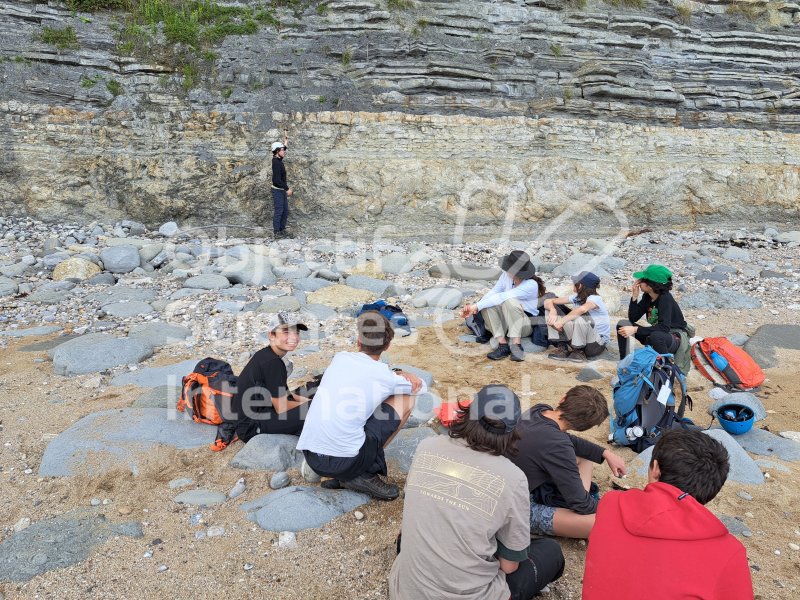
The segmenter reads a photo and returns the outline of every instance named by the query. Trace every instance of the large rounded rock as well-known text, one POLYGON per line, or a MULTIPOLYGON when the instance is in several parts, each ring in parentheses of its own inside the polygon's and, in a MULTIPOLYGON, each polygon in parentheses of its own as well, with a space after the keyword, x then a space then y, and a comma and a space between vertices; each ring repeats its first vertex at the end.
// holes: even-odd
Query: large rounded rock
POLYGON ((61 262, 54 268, 52 279, 58 281, 69 279, 86 280, 100 273, 102 268, 92 262, 82 258, 74 257, 61 262))
POLYGON ((224 268, 222 275, 227 278, 230 282, 259 287, 271 285, 275 283, 277 279, 273 271, 273 263, 269 258, 259 255, 247 255, 245 259, 224 268))
POLYGON ((298 441, 298 436, 278 434, 259 434, 250 439, 244 447, 230 460, 230 466, 234 468, 251 470, 284 471, 290 468, 299 468, 303 460, 302 452, 295 449, 298 441))
POLYGON ((301 305, 298 299, 293 296, 283 296, 280 297, 264 300, 255 312, 258 313, 275 313, 281 311, 296 311, 300 309, 301 305))
POLYGON ((149 303, 138 301, 133 301, 129 302, 123 302, 115 303, 103 306, 103 310, 110 316, 120 318, 128 318, 154 312, 153 308, 149 303))
POLYGON ((318 304, 329 306, 333 308, 342 308, 366 303, 371 301, 375 298, 372 293, 366 290, 357 289, 343 285, 337 284, 307 294, 307 302, 309 305, 318 304))
POLYGON ((209 290, 224 289, 230 287, 230 282, 225 276, 214 274, 204 274, 191 277, 184 282, 184 288, 197 289, 209 290))
POLYGON ((248 518, 256 523, 263 529, 270 531, 291 531, 295 532, 319 527, 369 501, 369 496, 347 490, 328 490, 314 487, 292 486, 268 494, 256 500, 243 504, 240 509, 248 513, 248 518))
POLYGON ((463 298, 463 293, 460 289, 448 287, 436 287, 421 291, 415 295, 412 301, 412 305, 419 308, 424 307, 434 307, 450 309, 454 309, 459 306, 463 298))
POLYGON ((17 293, 18 289, 18 284, 15 280, 5 277, 0 276, 0 296, 4 296, 13 295, 17 293))
POLYGON ((53 369, 56 374, 66 376, 98 372, 124 365, 140 362, 153 355, 153 347, 146 340, 131 338, 117 338, 103 334, 94 334, 80 337, 61 344, 53 352, 53 369))
POLYGON ((141 262, 138 247, 133 245, 120 245, 106 248, 100 252, 100 257, 106 270, 113 273, 128 273, 139 267, 141 262))

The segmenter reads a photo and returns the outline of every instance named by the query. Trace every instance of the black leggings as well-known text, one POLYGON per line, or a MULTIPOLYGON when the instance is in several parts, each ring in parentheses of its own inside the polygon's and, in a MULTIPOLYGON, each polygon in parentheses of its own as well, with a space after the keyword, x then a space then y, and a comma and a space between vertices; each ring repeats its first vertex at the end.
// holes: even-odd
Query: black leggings
POLYGON ((560 578, 563 573, 565 563, 563 554, 560 545, 555 540, 547 538, 532 539, 528 551, 528 559, 520 562, 517 570, 505 577, 511 593, 511 600, 529 600, 548 584, 560 578))
MULTIPOLYGON (((669 353, 673 355, 680 345, 680 338, 676 339, 671 332, 656 331, 642 332, 639 329, 634 336, 637 341, 644 345, 650 346, 657 352, 661 354, 669 353)), ((624 358, 628 352, 629 339, 620 335, 619 328, 633 324, 628 320, 622 320, 617 323, 617 335, 620 358, 624 358)))
POLYGON ((245 417, 239 420, 236 426, 236 435, 245 443, 257 434, 281 434, 300 435, 303 428, 305 416, 308 410, 308 402, 280 414, 271 409, 258 415, 260 418, 256 419, 245 417))

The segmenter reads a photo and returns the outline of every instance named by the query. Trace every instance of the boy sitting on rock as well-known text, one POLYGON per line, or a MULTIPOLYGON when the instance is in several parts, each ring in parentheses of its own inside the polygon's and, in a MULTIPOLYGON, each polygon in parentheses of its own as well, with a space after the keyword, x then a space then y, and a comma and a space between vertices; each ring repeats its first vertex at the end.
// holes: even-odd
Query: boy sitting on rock
POLYGON ((753 600, 751 577, 745 550, 742 544, 730 534, 724 524, 704 506, 718 494, 726 479, 729 468, 728 452, 718 441, 700 431, 672 430, 663 434, 654 446, 648 474, 648 484, 644 490, 613 491, 606 494, 600 502, 586 557, 582 599, 587 600, 613 598, 620 600, 694 598, 709 600, 753 600), (620 565, 631 573, 636 573, 637 585, 626 585, 620 578, 620 565))
POLYGON ((415 402, 414 394, 426 391, 425 383, 413 374, 393 371, 380 360, 381 353, 388 348, 395 334, 388 320, 378 312, 368 311, 359 316, 357 322, 357 352, 338 352, 325 372, 309 410, 297 448, 303 450, 308 466, 319 475, 335 479, 323 483, 323 487, 334 488, 340 485, 352 490, 366 493, 377 499, 393 500, 400 494, 397 486, 385 482, 380 476, 388 474, 384 449, 407 421, 415 402))
POLYGON ((597 486, 591 482, 593 463, 606 462, 616 476, 626 474, 625 461, 610 450, 566 432, 570 430, 585 431, 604 422, 610 413, 603 393, 588 385, 579 385, 568 390, 555 409, 547 404, 537 404, 525 414, 519 428, 520 436, 519 453, 511 459, 527 476, 531 498, 531 532, 535 534, 579 538, 587 538, 594 524, 598 499, 597 486))

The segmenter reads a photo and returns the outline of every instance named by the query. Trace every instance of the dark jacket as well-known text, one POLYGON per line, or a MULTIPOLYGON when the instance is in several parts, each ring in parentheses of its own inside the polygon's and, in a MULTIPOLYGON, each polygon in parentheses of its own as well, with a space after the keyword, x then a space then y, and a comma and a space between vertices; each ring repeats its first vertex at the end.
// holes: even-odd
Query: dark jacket
POLYGON ((645 315, 650 327, 638 326, 638 333, 643 334, 654 331, 659 331, 667 333, 674 329, 686 329, 686 322, 680 308, 671 293, 666 292, 659 295, 654 302, 648 294, 643 294, 638 303, 631 299, 628 310, 628 319, 634 324, 645 315))
POLYGON ((552 489, 559 501, 550 505, 568 508, 579 514, 593 514, 597 507, 597 501, 584 489, 577 466, 576 458, 580 457, 599 464, 603 462, 603 448, 591 442, 561 431, 557 423, 541 414, 544 410, 552 410, 551 405, 539 404, 524 413, 518 427, 521 437, 517 445, 518 451, 516 456, 510 458, 526 475, 531 493, 543 486, 552 489))
POLYGON ((280 189, 287 190, 289 189, 286 170, 282 159, 276 156, 273 156, 272 161, 272 186, 280 189))

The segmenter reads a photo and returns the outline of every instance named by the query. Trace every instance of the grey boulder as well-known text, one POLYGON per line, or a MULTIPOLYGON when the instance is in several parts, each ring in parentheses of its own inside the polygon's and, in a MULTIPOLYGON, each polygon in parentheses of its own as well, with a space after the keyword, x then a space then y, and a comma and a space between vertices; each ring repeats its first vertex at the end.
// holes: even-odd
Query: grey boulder
POLYGON ((154 312, 153 308, 149 303, 138 301, 132 301, 130 302, 123 302, 115 303, 103 306, 103 310, 107 315, 118 318, 127 318, 147 314, 154 312))
POLYGON ((98 372, 123 365, 140 362, 153 355, 153 346, 146 341, 134 338, 118 338, 105 334, 89 334, 66 342, 56 347, 52 353, 53 369, 56 374, 67 376, 98 372))
POLYGON ((114 273, 128 273, 139 267, 141 262, 138 247, 133 245, 120 245, 103 249, 100 254, 100 258, 104 266, 105 270, 114 273))
POLYGON ((589 254, 575 253, 552 271, 554 275, 571 276, 583 271, 591 271, 602 279, 604 277, 608 277, 609 273, 604 270, 600 265, 601 259, 597 256, 589 254))
POLYGON ((178 504, 183 504, 202 507, 208 506, 212 506, 224 503, 227 497, 223 492, 216 492, 204 489, 196 489, 183 492, 173 499, 178 504))
POLYGON ((270 531, 290 531, 295 532, 320 527, 336 518, 370 501, 368 496, 348 490, 329 490, 315 487, 301 486, 292 486, 275 491, 255 500, 242 505, 241 509, 248 513, 248 519, 255 522, 263 529, 270 531))
POLYGON ((0 296, 7 296, 16 294, 18 291, 18 284, 15 280, 5 277, 0 276, 0 296))
POLYGON ((237 283, 250 286, 261 287, 274 284, 277 280, 272 268, 272 263, 265 257, 253 255, 244 260, 238 262, 225 268, 221 274, 225 277, 232 283, 237 283))
POLYGON ((132 328, 129 333, 129 337, 145 340, 153 346, 158 347, 178 342, 183 340, 191 336, 191 330, 183 326, 173 325, 161 322, 150 322, 144 324, 138 325, 132 328))
POLYGON ((442 263, 434 265, 428 270, 430 276, 435 278, 458 279, 468 281, 493 281, 498 279, 502 272, 501 268, 494 266, 484 266, 466 262, 453 262, 451 263, 442 263))
POLYGON ((61 327, 53 325, 51 326, 41 326, 22 329, 18 329, 8 330, 0 332, 0 336, 15 338, 21 338, 47 335, 59 332, 61 331, 61 327))
POLYGON ((454 309, 460 305, 463 299, 463 294, 462 290, 451 287, 434 287, 422 291, 416 294, 412 299, 412 305, 417 308, 430 307, 449 309, 454 309))
POLYGON ((796 441, 782 437, 761 429, 754 428, 743 434, 735 436, 737 441, 746 451, 762 456, 773 456, 785 461, 794 462, 800 461, 800 443, 796 441))
POLYGON ((403 290, 396 286, 392 282, 363 275, 352 275, 346 278, 346 285, 352 288, 366 290, 372 292, 377 298, 402 295, 403 290))
POLYGON ((713 415, 722 406, 726 404, 738 404, 749 407, 754 412, 755 421, 763 420, 767 417, 767 413, 763 405, 759 399, 751 393, 745 392, 739 392, 726 395, 714 401, 707 410, 708 414, 713 415))
POLYGON ((87 301, 96 302, 101 306, 126 301, 136 301, 149 302, 155 299, 156 295, 155 290, 142 288, 133 288, 122 286, 112 286, 89 294, 86 298, 87 301))
POLYGON ((680 305, 685 308, 704 310, 725 309, 749 309, 760 308, 762 305, 761 301, 755 298, 726 289, 721 288, 713 290, 697 292, 685 295, 679 300, 680 305))
POLYGON ((127 467, 135 476, 139 471, 138 463, 159 445, 180 449, 191 449, 203 447, 213 442, 216 434, 216 427, 196 423, 186 416, 171 410, 151 408, 128 408, 109 410, 93 413, 79 420, 49 443, 43 455, 39 469, 39 476, 72 476, 87 470, 94 474, 118 467, 127 467))
POLYGON ((775 355, 775 349, 779 348, 795 350, 800 350, 800 325, 778 324, 767 324, 758 328, 754 335, 749 338, 742 348, 763 368, 770 368, 778 366, 778 361, 775 355))
POLYGON ((420 427, 418 428, 401 430, 392 441, 385 451, 386 460, 388 465, 404 473, 408 473, 412 463, 418 445, 423 440, 437 435, 434 431, 427 427, 420 427))
POLYGON ((229 464, 234 468, 249 470, 284 471, 290 468, 299 468, 303 460, 303 453, 296 449, 298 438, 297 436, 279 434, 259 434, 250 439, 247 443, 231 460, 229 464))
POLYGON ((183 287, 191 289, 216 290, 230 287, 230 283, 229 279, 222 275, 212 274, 202 274, 187 279, 184 283, 183 287))

